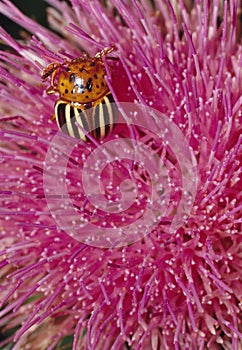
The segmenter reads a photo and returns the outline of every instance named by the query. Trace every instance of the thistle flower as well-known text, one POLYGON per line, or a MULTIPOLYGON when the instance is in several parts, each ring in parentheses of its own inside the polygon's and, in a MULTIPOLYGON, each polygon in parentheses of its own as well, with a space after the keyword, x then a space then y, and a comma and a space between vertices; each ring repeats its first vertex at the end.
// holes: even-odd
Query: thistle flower
POLYGON ((241 81, 242 53, 238 17, 240 9, 237 1, 184 3, 180 1, 173 6, 169 1, 92 1, 73 0, 69 3, 49 0, 49 22, 55 33, 23 15, 9 0, 2 0, 0 4, 0 11, 34 35, 17 42, 2 28, 0 34, 5 49, 0 51, 1 101, 1 263, 1 348, 24 349, 145 349, 235 349, 241 348, 241 158, 241 81), (50 118, 56 96, 47 96, 41 80, 41 72, 51 62, 63 62, 88 53, 91 57, 104 48, 113 46, 117 49, 112 54, 113 60, 104 59, 107 70, 107 82, 122 116, 112 135, 101 143, 86 143, 64 136, 50 118))

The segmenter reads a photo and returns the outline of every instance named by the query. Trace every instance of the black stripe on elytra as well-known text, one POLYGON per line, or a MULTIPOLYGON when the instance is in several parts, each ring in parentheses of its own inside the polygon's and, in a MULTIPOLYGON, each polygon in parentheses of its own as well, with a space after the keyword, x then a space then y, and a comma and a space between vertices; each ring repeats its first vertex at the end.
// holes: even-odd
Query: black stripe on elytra
POLYGON ((114 103, 114 99, 111 93, 107 95, 106 98, 108 98, 108 99, 110 103, 114 103))
POLYGON ((67 103, 63 102, 61 102, 57 104, 57 114, 58 122, 59 126, 63 133, 69 135, 68 126, 67 128, 66 120, 66 116, 67 110, 66 112, 67 103))
POLYGON ((100 110, 100 104, 95 107, 94 116, 94 130, 91 131, 95 134, 95 138, 99 140, 100 138, 100 116, 99 118, 100 110))
POLYGON ((80 125, 82 129, 83 128, 85 131, 89 132, 89 127, 86 116, 85 112, 81 112, 83 111, 80 109, 78 109, 78 112, 81 119, 82 125, 80 125))
POLYGON ((76 124, 75 111, 73 106, 70 106, 70 118, 73 131, 75 138, 79 138, 78 128, 76 124))
POLYGON ((107 136, 110 132, 110 116, 107 108, 107 104, 105 102, 105 98, 102 103, 104 116, 105 128, 105 135, 107 136))
POLYGON ((113 125, 115 125, 117 123, 118 119, 118 109, 116 103, 115 104, 114 99, 112 95, 113 94, 110 94, 106 96, 108 99, 111 105, 113 116, 113 125))
POLYGON ((66 115, 65 117, 66 109, 66 103, 61 103, 63 102, 58 103, 57 101, 57 116, 56 116, 58 119, 58 123, 61 129, 62 127, 62 126, 66 124, 66 115))

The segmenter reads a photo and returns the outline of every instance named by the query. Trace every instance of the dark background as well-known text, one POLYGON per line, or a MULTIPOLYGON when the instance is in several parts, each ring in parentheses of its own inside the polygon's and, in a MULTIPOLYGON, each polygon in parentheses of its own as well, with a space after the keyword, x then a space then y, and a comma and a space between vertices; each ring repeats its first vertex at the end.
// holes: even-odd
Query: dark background
MULTIPOLYGON (((49 5, 43 0, 12 0, 10 1, 17 6, 23 13, 34 19, 45 26, 47 26, 46 9, 49 5)), ((6 18, 6 17, 0 14, 0 24, 3 28, 7 29, 8 33, 9 33, 16 38, 20 38, 20 32, 22 28, 6 18)))

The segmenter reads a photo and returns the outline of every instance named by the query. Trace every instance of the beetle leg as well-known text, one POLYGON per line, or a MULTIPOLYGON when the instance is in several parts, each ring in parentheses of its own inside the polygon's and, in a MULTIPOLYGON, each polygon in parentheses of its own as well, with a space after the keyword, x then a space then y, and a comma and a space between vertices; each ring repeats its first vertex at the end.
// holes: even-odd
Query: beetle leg
POLYGON ((60 65, 59 64, 56 66, 55 67, 51 77, 51 86, 54 86, 54 82, 57 72, 59 71, 60 65))
POLYGON ((57 93, 58 91, 57 87, 55 84, 54 86, 52 85, 50 86, 46 89, 46 92, 48 95, 57 93))
POLYGON ((56 84, 54 83, 55 79, 56 76, 58 72, 60 67, 60 63, 59 63, 55 62, 57 63, 52 63, 45 68, 42 75, 42 80, 44 83, 51 74, 51 78, 50 85, 47 89, 46 92, 48 94, 52 94, 58 92, 56 84))

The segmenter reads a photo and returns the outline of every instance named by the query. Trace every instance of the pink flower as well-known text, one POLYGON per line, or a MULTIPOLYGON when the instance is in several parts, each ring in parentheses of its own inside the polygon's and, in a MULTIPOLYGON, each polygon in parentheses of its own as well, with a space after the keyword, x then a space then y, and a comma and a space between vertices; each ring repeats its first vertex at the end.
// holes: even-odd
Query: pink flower
POLYGON ((41 26, 25 16, 8 0, 0 1, 0 11, 34 35, 21 41, 14 40, 4 29, 0 29, 0 37, 5 46, 0 52, 1 146, 1 209, 0 213, 1 249, 0 325, 2 332, 0 348, 46 350, 62 348, 96 350, 221 349, 241 349, 241 187, 241 130, 242 52, 239 18, 240 8, 236 1, 186 4, 181 1, 173 5, 168 1, 110 1, 106 2, 71 0, 71 7, 65 2, 49 0, 49 22, 55 32, 41 26), (83 50, 93 57, 98 51, 114 45, 116 50, 103 58, 107 72, 106 80, 120 111, 119 122, 112 134, 102 142, 86 143, 64 135, 50 118, 57 95, 46 95, 47 83, 41 83, 42 70, 51 62, 63 62, 83 55, 83 50))

